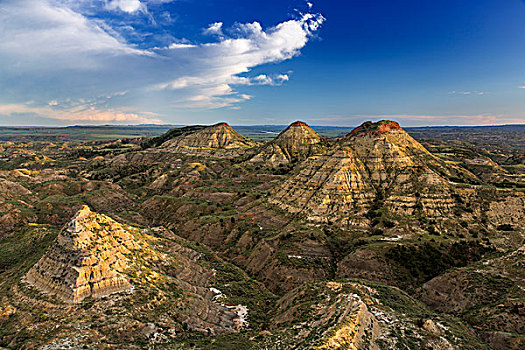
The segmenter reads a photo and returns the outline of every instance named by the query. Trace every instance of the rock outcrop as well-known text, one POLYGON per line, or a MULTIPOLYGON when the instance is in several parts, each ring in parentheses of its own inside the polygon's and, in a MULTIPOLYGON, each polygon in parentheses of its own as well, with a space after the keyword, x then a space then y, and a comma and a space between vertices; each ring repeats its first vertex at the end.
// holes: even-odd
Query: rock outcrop
POLYGON ((458 339, 456 329, 445 333, 450 327, 432 319, 419 319, 420 325, 416 323, 417 317, 422 314, 432 317, 428 311, 418 305, 416 301, 397 289, 380 285, 372 286, 354 282, 342 281, 334 282, 330 281, 306 284, 289 292, 278 301, 274 320, 272 326, 276 328, 287 327, 295 330, 280 337, 277 346, 268 345, 264 348, 289 349, 396 349, 405 348, 407 343, 417 349, 452 349, 466 347, 469 340, 458 339), (393 295, 399 303, 390 303, 393 295))
POLYGON ((412 215, 418 210, 428 216, 439 216, 450 211, 454 205, 450 186, 441 173, 446 173, 446 168, 420 144, 399 127, 396 122, 382 121, 375 123, 367 122, 354 130, 323 155, 310 157, 300 165, 298 171, 275 192, 270 202, 292 213, 304 213, 310 220, 320 222, 330 222, 359 227, 367 226, 369 221, 364 215, 371 210, 385 206, 391 211, 399 214, 412 215))
POLYGON ((491 201, 488 209, 486 213, 488 220, 496 225, 501 224, 506 224, 515 227, 522 227, 525 219, 525 194, 519 191, 505 190, 498 191, 498 196, 497 200, 491 201))
POLYGON ((225 150, 230 152, 222 152, 229 154, 236 150, 251 148, 257 145, 257 142, 244 137, 232 128, 226 123, 220 123, 195 132, 179 136, 171 139, 163 143, 161 147, 177 152, 189 154, 209 154, 219 150, 225 150))
POLYGON ((11 199, 16 196, 20 196, 27 195, 31 194, 31 191, 30 191, 21 185, 15 182, 13 182, 8 180, 0 179, 0 202, 2 202, 6 199, 11 199))
POLYGON ((84 206, 61 232, 53 245, 44 255, 27 273, 26 280, 36 288, 44 292, 54 294, 66 302, 78 303, 88 297, 100 297, 130 289, 131 285, 121 273, 127 268, 127 259, 126 255, 138 247, 131 234, 125 230, 123 226, 106 216, 91 212, 88 207, 84 206))
POLYGON ((274 165, 286 164, 304 160, 309 156, 320 152, 322 149, 323 138, 305 123, 300 121, 296 121, 290 125, 273 140, 263 145, 257 153, 250 160, 250 162, 262 162, 274 165))

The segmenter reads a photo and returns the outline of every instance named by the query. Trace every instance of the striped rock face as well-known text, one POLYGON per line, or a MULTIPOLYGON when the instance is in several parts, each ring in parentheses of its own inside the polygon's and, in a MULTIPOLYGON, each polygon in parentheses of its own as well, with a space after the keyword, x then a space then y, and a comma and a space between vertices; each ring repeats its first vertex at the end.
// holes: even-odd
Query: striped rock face
POLYGON ((131 234, 125 230, 122 226, 108 217, 91 212, 88 207, 84 206, 61 232, 55 243, 33 267, 27 273, 26 280, 39 290, 56 295, 66 302, 79 303, 87 297, 101 297, 114 293, 129 290, 131 285, 122 273, 127 267, 127 255, 138 247, 131 234))
POLYGON ((249 162, 261 162, 274 165, 286 164, 306 159, 308 156, 322 152, 323 148, 323 138, 305 123, 300 121, 296 121, 290 125, 273 140, 262 146, 255 156, 249 162))
POLYGON ((384 121, 376 123, 366 122, 346 136, 337 144, 324 154, 311 157, 299 165, 298 172, 277 189, 270 201, 284 209, 294 213, 304 213, 311 221, 340 223, 346 226, 365 227, 369 226, 369 219, 364 215, 373 207, 385 207, 389 210, 404 215, 412 215, 417 209, 430 216, 439 216, 450 211, 454 205, 449 182, 441 175, 450 172, 446 165, 428 152, 425 148, 410 136, 394 122, 384 121))
POLYGON ((162 144, 161 147, 173 151, 190 154, 208 154, 215 151, 221 150, 227 153, 232 153, 232 151, 241 150, 256 146, 257 142, 244 137, 232 128, 226 123, 221 123, 203 129, 194 133, 173 138, 162 144))

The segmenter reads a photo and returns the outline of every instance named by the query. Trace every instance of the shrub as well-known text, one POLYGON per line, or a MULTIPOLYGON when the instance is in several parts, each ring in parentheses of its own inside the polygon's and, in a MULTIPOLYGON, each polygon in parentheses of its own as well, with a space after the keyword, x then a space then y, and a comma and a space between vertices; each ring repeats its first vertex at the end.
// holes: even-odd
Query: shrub
POLYGON ((508 224, 501 224, 503 225, 498 225, 497 228, 498 230, 503 231, 513 231, 513 229, 512 225, 508 224))
POLYGON ((384 222, 384 226, 387 228, 392 228, 396 225, 395 224, 394 222, 389 220, 385 220, 384 222))
POLYGON ((461 267, 471 263, 480 259, 488 252, 493 250, 485 247, 478 242, 472 241, 466 241, 456 242, 452 244, 436 244, 432 241, 427 243, 415 245, 398 245, 390 248, 384 256, 396 264, 404 267, 412 278, 412 284, 416 285, 427 281, 434 277, 443 273, 448 269, 454 267, 461 267))

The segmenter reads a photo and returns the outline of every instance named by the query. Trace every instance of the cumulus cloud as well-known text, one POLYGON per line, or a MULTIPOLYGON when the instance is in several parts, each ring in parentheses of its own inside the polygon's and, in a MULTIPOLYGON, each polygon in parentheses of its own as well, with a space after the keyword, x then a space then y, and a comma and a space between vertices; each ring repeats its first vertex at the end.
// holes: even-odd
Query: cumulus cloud
POLYGON ((233 37, 224 38, 219 42, 202 44, 193 52, 193 56, 198 65, 196 71, 191 75, 187 75, 168 81, 154 85, 152 89, 169 90, 191 89, 193 94, 201 99, 200 107, 205 106, 205 95, 209 104, 209 108, 217 108, 240 102, 231 96, 236 94, 233 85, 280 85, 284 82, 289 80, 289 75, 281 74, 273 76, 265 74, 258 75, 254 77, 244 77, 240 75, 250 72, 252 68, 268 63, 280 62, 297 56, 313 34, 325 20, 322 15, 304 14, 301 18, 281 23, 274 27, 264 30, 258 22, 238 24, 232 29, 233 37))
POLYGON ((106 4, 106 8, 110 10, 118 10, 116 9, 129 13, 134 13, 140 10, 145 11, 146 9, 145 5, 140 2, 140 0, 111 0, 106 4))
POLYGON ((4 107, 4 114, 39 113, 44 117, 75 120, 146 122, 147 115, 135 111, 147 111, 171 115, 179 109, 194 108, 201 109, 235 107, 253 97, 240 90, 244 86, 256 86, 261 85, 278 86, 291 79, 288 74, 270 73, 250 75, 253 68, 269 63, 277 63, 297 56, 326 19, 319 14, 307 13, 265 29, 257 22, 236 24, 231 28, 223 28, 221 21, 208 26, 207 33, 219 36, 213 42, 190 43, 183 38, 172 38, 171 43, 161 47, 143 45, 139 48, 127 42, 109 22, 82 13, 83 9, 97 6, 99 11, 117 10, 114 15, 128 17, 127 13, 148 17, 146 4, 169 2, 163 0, 97 1, 77 0, 2 0, 0 16, 0 102, 4 107), (88 108, 77 110, 63 102, 67 99, 93 101, 88 108), (17 112, 7 113, 6 106, 17 107, 17 112), (111 96, 115 98, 98 100, 96 96, 111 96), (34 106, 23 105, 28 100, 36 101, 34 106))
POLYGON ((213 35, 217 35, 222 36, 223 34, 222 30, 223 24, 222 22, 216 22, 211 24, 204 30, 205 35, 206 34, 213 35))

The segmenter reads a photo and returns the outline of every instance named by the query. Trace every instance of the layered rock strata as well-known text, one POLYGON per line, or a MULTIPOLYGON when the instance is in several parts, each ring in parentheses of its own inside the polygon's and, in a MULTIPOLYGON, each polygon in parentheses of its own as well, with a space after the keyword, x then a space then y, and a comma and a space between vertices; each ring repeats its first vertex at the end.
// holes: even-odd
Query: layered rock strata
POLYGON ((272 165, 288 164, 306 159, 309 156, 318 153, 322 148, 321 144, 324 139, 305 123, 300 121, 296 121, 290 125, 273 140, 262 146, 255 156, 250 159, 250 162, 263 162, 272 165))
POLYGON ((190 134, 179 136, 164 142, 160 147, 173 151, 191 154, 210 153, 219 149, 232 151, 234 150, 251 148, 257 145, 255 141, 248 139, 237 132, 226 123, 220 123, 190 134))
POLYGON ((447 349, 462 348, 462 340, 457 342, 457 348, 450 342, 460 340, 454 335, 444 333, 447 327, 431 319, 426 319, 420 327, 414 323, 414 315, 426 311, 417 305, 417 302, 396 289, 383 286, 372 287, 362 284, 344 281, 331 281, 306 284, 287 293, 278 302, 272 326, 276 328, 286 326, 293 328, 295 332, 288 332, 289 336, 280 338, 280 346, 267 348, 309 349, 401 349, 409 341, 414 348, 423 349, 447 349), (399 301, 403 300, 403 304, 396 306, 387 300, 395 294, 399 301))
POLYGON ((38 262, 27 273, 26 280, 36 288, 44 292, 54 294, 65 302, 78 303, 88 297, 102 297, 110 294, 129 290, 131 286, 127 279, 121 274, 127 267, 127 259, 126 255, 138 247, 131 234, 125 230, 123 226, 106 216, 91 212, 88 207, 84 206, 60 233, 55 242, 38 262))
POLYGON ((399 127, 396 122, 383 121, 375 123, 367 122, 354 130, 323 155, 310 157, 300 165, 296 173, 276 190, 270 202, 292 213, 303 212, 311 221, 324 222, 336 221, 351 226, 367 226, 368 220, 364 215, 367 211, 385 206, 392 211, 400 214, 411 215, 417 210, 427 215, 436 216, 449 212, 454 206, 450 185, 436 169, 442 170, 441 163, 420 144, 399 127))

